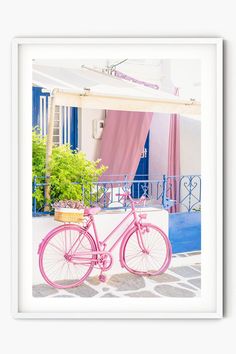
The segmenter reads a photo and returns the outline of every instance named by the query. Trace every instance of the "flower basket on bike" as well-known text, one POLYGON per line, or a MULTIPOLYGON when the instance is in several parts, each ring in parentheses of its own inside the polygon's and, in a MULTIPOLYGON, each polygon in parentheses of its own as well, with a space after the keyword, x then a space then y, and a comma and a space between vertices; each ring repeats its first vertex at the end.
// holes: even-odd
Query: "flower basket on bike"
POLYGON ((83 203, 79 201, 66 200, 64 201, 60 201, 53 204, 54 209, 55 209, 54 218, 56 221, 65 222, 63 223, 70 222, 79 223, 83 222, 84 218, 84 213, 85 207, 83 203))

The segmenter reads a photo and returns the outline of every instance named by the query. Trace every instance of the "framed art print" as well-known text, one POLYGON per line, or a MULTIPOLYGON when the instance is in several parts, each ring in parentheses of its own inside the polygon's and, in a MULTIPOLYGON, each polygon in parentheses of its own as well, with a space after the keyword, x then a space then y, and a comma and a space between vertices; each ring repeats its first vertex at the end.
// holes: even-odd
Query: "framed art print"
POLYGON ((17 318, 222 318, 222 90, 222 39, 216 38, 48 38, 17 38, 13 40, 12 53, 12 303, 13 315, 17 318))

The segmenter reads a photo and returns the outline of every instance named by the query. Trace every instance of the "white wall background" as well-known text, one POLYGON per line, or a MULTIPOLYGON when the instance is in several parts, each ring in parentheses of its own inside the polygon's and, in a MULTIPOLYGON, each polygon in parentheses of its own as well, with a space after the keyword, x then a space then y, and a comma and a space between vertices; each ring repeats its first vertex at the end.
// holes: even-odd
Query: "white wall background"
MULTIPOLYGON (((197 174, 201 174, 201 125, 200 121, 181 116, 180 119, 180 175, 197 174)), ((169 115, 163 114, 154 114, 151 125, 150 134, 150 157, 149 172, 150 178, 154 179, 167 173, 168 167, 168 150, 169 128, 169 115)))
POLYGON ((180 157, 181 175, 196 174, 201 174, 201 126, 200 121, 195 120, 184 117, 181 117, 180 122, 180 157))
MULTIPOLYGON (((163 60, 160 62, 157 80, 160 85, 161 89, 172 93, 174 87, 178 87, 180 96, 201 101, 201 62, 197 60, 171 59, 173 60, 163 60)), ((180 175, 191 174, 201 174, 201 125, 200 121, 181 116, 180 119, 180 175)), ((159 114, 155 113, 152 120, 150 131, 150 153, 149 174, 151 178, 155 179, 164 174, 167 174, 168 168, 168 154, 169 132, 170 115, 164 114, 159 114)))
POLYGON ((93 134, 93 120, 104 120, 105 118, 105 111, 103 110, 91 109, 80 109, 80 119, 81 117, 80 125, 81 129, 80 136, 81 142, 80 146, 81 150, 85 152, 88 159, 92 160, 96 160, 99 156, 101 139, 94 139, 93 134))
POLYGON ((160 177, 164 174, 167 174, 168 166, 168 149, 169 129, 170 115, 166 114, 155 113, 153 116, 150 128, 150 132, 149 161, 149 173, 150 179, 156 179, 160 177))
POLYGON ((172 1, 147 0, 143 2, 102 0, 92 2, 88 1, 70 0, 63 2, 43 0, 39 3, 24 0, 18 1, 10 0, 2 4, 0 25, 1 61, 0 71, 1 83, 0 88, 2 127, 5 133, 1 135, 1 198, 0 213, 2 221, 1 232, 2 250, 0 259, 1 283, 0 300, 1 337, 0 346, 3 353, 45 354, 52 353, 62 354, 69 351, 87 353, 102 353, 109 350, 112 354, 129 353, 171 353, 192 354, 211 352, 215 354, 227 351, 235 353, 235 342, 234 335, 236 323, 236 310, 235 306, 236 290, 235 270, 236 266, 236 241, 234 229, 236 192, 232 187, 236 178, 235 158, 233 156, 236 146, 235 132, 236 128, 235 118, 236 114, 235 98, 236 76, 235 64, 236 60, 236 46, 234 1, 227 1, 199 0, 193 4, 186 0, 172 1), (93 321, 57 320, 12 320, 10 313, 10 235, 9 231, 10 219, 9 213, 10 205, 9 199, 10 183, 10 62, 10 44, 12 37, 22 35, 69 35, 92 36, 188 36, 220 36, 225 38, 225 104, 226 108, 225 123, 225 130, 227 134, 225 141, 227 153, 232 152, 226 158, 225 164, 226 170, 225 184, 226 188, 227 206, 225 217, 226 230, 225 237, 225 312, 226 318, 222 320, 164 320, 160 321, 148 320, 139 321, 131 320, 108 321, 102 320, 93 321))

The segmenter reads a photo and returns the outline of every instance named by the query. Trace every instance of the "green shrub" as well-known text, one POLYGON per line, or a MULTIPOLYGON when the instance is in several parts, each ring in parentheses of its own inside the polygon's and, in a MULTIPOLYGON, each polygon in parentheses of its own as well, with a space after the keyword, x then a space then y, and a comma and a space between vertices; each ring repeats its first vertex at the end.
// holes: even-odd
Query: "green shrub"
MULTIPOLYGON (((103 174, 107 168, 103 165, 99 167, 100 160, 94 161, 90 161, 86 158, 86 154, 81 151, 74 151, 70 149, 69 145, 62 145, 57 147, 53 146, 52 155, 49 166, 50 174, 49 184, 50 188, 50 200, 47 201, 47 204, 51 204, 56 201, 67 199, 84 201, 85 205, 88 205, 96 200, 97 196, 102 194, 98 191, 93 191, 93 182, 97 181, 99 176, 103 174)), ((37 130, 33 130, 32 137, 32 179, 35 176, 45 176, 46 170, 45 166, 46 158, 46 138, 39 134, 37 130)), ((33 195, 36 199, 37 205, 37 209, 41 209, 44 205, 45 201, 44 194, 44 187, 37 187, 37 188, 33 195)), ((45 179, 37 179, 37 183, 41 183, 45 182, 45 179)))
POLYGON ((32 132, 32 181, 34 177, 35 176, 39 176, 37 177, 45 176, 46 168, 45 170, 46 150, 46 138, 41 135, 39 130, 38 127, 35 127, 32 132))
MULTIPOLYGON (((32 183, 34 179, 34 176, 41 177, 45 176, 46 170, 45 166, 46 156, 46 138, 41 135, 38 127, 35 127, 32 132, 32 183)), ((38 186, 36 190, 33 193, 33 197, 37 198, 36 199, 36 205, 37 209, 42 209, 44 205, 45 198, 44 197, 44 187, 42 186, 38 186)), ((37 178, 36 183, 42 183, 45 181, 44 178, 37 178)))
POLYGON ((98 167, 100 160, 92 161, 87 160, 85 152, 79 151, 72 151, 68 145, 61 145, 61 146, 53 148, 52 157, 50 164, 50 182, 51 198, 53 201, 64 200, 69 200, 68 199, 84 201, 85 205, 87 205, 96 200, 96 196, 93 192, 93 182, 97 181, 99 176, 100 176, 105 172, 106 168, 105 166, 98 167))

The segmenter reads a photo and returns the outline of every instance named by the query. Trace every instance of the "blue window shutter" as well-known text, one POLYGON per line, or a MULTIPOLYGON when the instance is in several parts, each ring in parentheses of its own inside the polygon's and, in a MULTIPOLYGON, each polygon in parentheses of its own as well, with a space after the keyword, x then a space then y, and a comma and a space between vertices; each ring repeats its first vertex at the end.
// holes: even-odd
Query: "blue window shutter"
POLYGON ((32 87, 32 126, 34 127, 39 126, 40 123, 39 118, 40 102, 41 88, 39 87, 32 87))
MULTIPOLYGON (((79 145, 79 139, 78 134, 79 120, 78 107, 73 107, 69 108, 70 110, 70 136, 68 137, 69 130, 68 129, 68 117, 66 117, 66 131, 64 131, 64 126, 65 122, 64 118, 67 113, 67 108, 63 106, 61 109, 61 140, 62 144, 69 142, 72 150, 78 149, 79 145)), ((44 122, 42 122, 42 128, 44 127, 44 132, 47 133, 48 107, 48 99, 49 93, 42 92, 42 87, 32 87, 32 127, 40 126, 40 97, 42 96, 46 97, 46 128, 44 126, 44 122)))
MULTIPOLYGON (((32 127, 40 126, 40 97, 42 97, 42 96, 46 98, 46 124, 47 126, 48 108, 48 101, 49 93, 42 92, 43 87, 32 87, 32 127)), ((45 133, 46 131, 46 126, 45 128, 45 133)), ((41 123, 44 124, 44 122, 41 123)))
POLYGON ((78 148, 78 110, 76 107, 72 107, 71 109, 70 120, 70 141, 71 149, 74 150, 77 148, 78 148))

